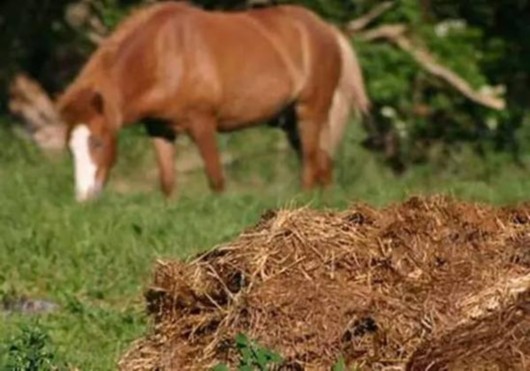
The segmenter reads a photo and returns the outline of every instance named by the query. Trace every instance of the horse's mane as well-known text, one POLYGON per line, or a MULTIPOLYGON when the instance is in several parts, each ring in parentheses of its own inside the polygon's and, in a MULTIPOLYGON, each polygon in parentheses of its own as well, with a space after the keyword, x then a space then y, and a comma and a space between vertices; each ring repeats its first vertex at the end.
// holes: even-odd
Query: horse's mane
POLYGON ((64 91, 57 100, 57 105, 60 111, 70 105, 75 103, 78 92, 88 87, 92 87, 94 83, 103 78, 106 71, 105 64, 111 55, 112 56, 123 42, 130 36, 160 12, 171 9, 174 10, 181 10, 195 8, 186 1, 177 2, 167 1, 137 8, 119 24, 116 28, 98 47, 92 54, 75 79, 64 91))

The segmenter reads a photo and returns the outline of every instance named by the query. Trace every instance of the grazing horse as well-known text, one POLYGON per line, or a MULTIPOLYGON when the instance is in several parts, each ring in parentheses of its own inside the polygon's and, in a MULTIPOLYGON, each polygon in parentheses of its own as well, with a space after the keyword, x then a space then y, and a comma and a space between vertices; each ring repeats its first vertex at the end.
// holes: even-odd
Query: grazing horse
POLYGON ((174 139, 181 133, 187 133, 199 148, 212 191, 221 191, 225 186, 216 140, 216 133, 241 129, 278 117, 279 113, 291 107, 294 113, 299 139, 291 141, 299 146, 302 163, 302 185, 306 189, 331 183, 333 152, 339 142, 351 109, 366 113, 369 106, 360 69, 354 53, 346 38, 336 29, 305 8, 289 5, 232 12, 206 11, 183 2, 161 2, 138 10, 126 19, 94 52, 75 80, 58 99, 57 104, 60 114, 68 125, 67 140, 74 159, 77 200, 91 199, 103 188, 116 157, 116 142, 118 131, 126 125, 143 120, 154 144, 163 192, 169 196, 174 189, 174 139))

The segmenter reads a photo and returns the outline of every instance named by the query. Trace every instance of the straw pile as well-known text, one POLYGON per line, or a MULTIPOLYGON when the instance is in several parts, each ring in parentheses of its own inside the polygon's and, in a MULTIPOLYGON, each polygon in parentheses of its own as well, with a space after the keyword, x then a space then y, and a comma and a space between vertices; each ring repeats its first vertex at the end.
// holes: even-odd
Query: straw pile
POLYGON ((146 292, 147 306, 155 325, 146 337, 135 342, 118 364, 122 370, 172 370, 207 369, 220 362, 237 365, 234 338, 239 331, 281 354, 285 360, 282 369, 328 370, 342 354, 347 363, 369 370, 386 369, 431 370, 450 369, 497 370, 530 368, 530 267, 530 205, 504 208, 461 202, 448 198, 447 197, 412 198, 404 203, 377 210, 362 204, 341 212, 319 211, 308 209, 270 211, 254 226, 243 232, 234 242, 219 247, 189 263, 170 261, 157 263, 152 285, 146 292))

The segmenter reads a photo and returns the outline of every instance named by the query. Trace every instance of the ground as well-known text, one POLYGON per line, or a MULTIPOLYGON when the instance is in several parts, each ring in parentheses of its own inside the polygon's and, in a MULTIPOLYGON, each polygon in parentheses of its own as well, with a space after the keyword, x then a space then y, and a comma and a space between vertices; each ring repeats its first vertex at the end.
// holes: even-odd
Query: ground
POLYGON ((179 176, 179 194, 176 200, 165 203, 157 188, 150 145, 140 130, 130 130, 121 136, 119 161, 105 195, 95 203, 82 205, 74 203, 71 162, 68 156, 46 158, 31 145, 17 138, 6 129, 0 129, 0 318, 0 370, 26 351, 10 352, 27 334, 40 331, 50 335, 45 344, 57 362, 84 370, 114 369, 117 360, 132 340, 140 336, 146 328, 142 293, 149 281, 154 262, 159 258, 185 258, 231 239, 246 226, 255 222, 264 211, 271 208, 304 205, 339 208, 360 200, 375 205, 383 205, 415 194, 438 193, 450 194, 465 199, 507 204, 525 200, 529 198, 530 181, 526 170, 511 163, 506 155, 497 155, 485 161, 470 154, 465 147, 446 160, 443 169, 437 165, 418 165, 401 177, 396 177, 371 154, 360 148, 362 133, 352 124, 338 160, 335 187, 325 192, 303 193, 299 191, 297 160, 292 152, 277 147, 284 139, 270 128, 253 129, 246 132, 222 136, 220 142, 223 151, 232 153, 237 160, 226 167, 228 192, 218 197, 209 193, 202 170, 179 176), (49 301, 59 306, 49 314, 33 315, 23 314, 7 305, 22 296, 49 301))

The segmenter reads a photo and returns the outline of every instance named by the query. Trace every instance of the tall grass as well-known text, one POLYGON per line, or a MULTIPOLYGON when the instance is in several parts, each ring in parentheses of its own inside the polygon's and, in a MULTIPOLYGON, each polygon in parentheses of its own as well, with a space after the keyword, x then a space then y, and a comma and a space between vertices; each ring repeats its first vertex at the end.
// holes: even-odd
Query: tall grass
POLYGON ((530 182, 525 169, 517 167, 502 155, 493 155, 486 160, 476 157, 466 148, 454 152, 443 167, 430 165, 417 166, 401 177, 396 177, 372 154, 360 148, 363 133, 352 124, 337 161, 336 186, 325 192, 299 193, 297 160, 291 151, 276 149, 284 140, 282 134, 269 128, 250 129, 244 132, 220 136, 219 141, 223 151, 231 153, 238 159, 226 169, 228 191, 219 197, 209 193, 202 170, 178 176, 179 197, 168 203, 158 193, 150 144, 140 129, 127 130, 121 137, 119 161, 104 196, 94 203, 79 205, 74 202, 71 162, 67 155, 47 159, 31 145, 15 137, 4 125, 0 125, 0 269, 0 302, 8 297, 24 296, 48 300, 58 304, 59 309, 49 314, 37 316, 0 311, 0 368, 11 363, 9 348, 19 343, 22 336, 36 326, 47 334, 46 338, 55 361, 85 370, 115 369, 115 362, 128 344, 146 329, 147 320, 143 313, 142 290, 149 281, 153 261, 160 258, 185 258, 232 238, 269 208, 303 205, 342 208, 357 200, 378 205, 403 199, 412 194, 445 193, 468 199, 497 203, 517 202, 528 198, 530 182))

